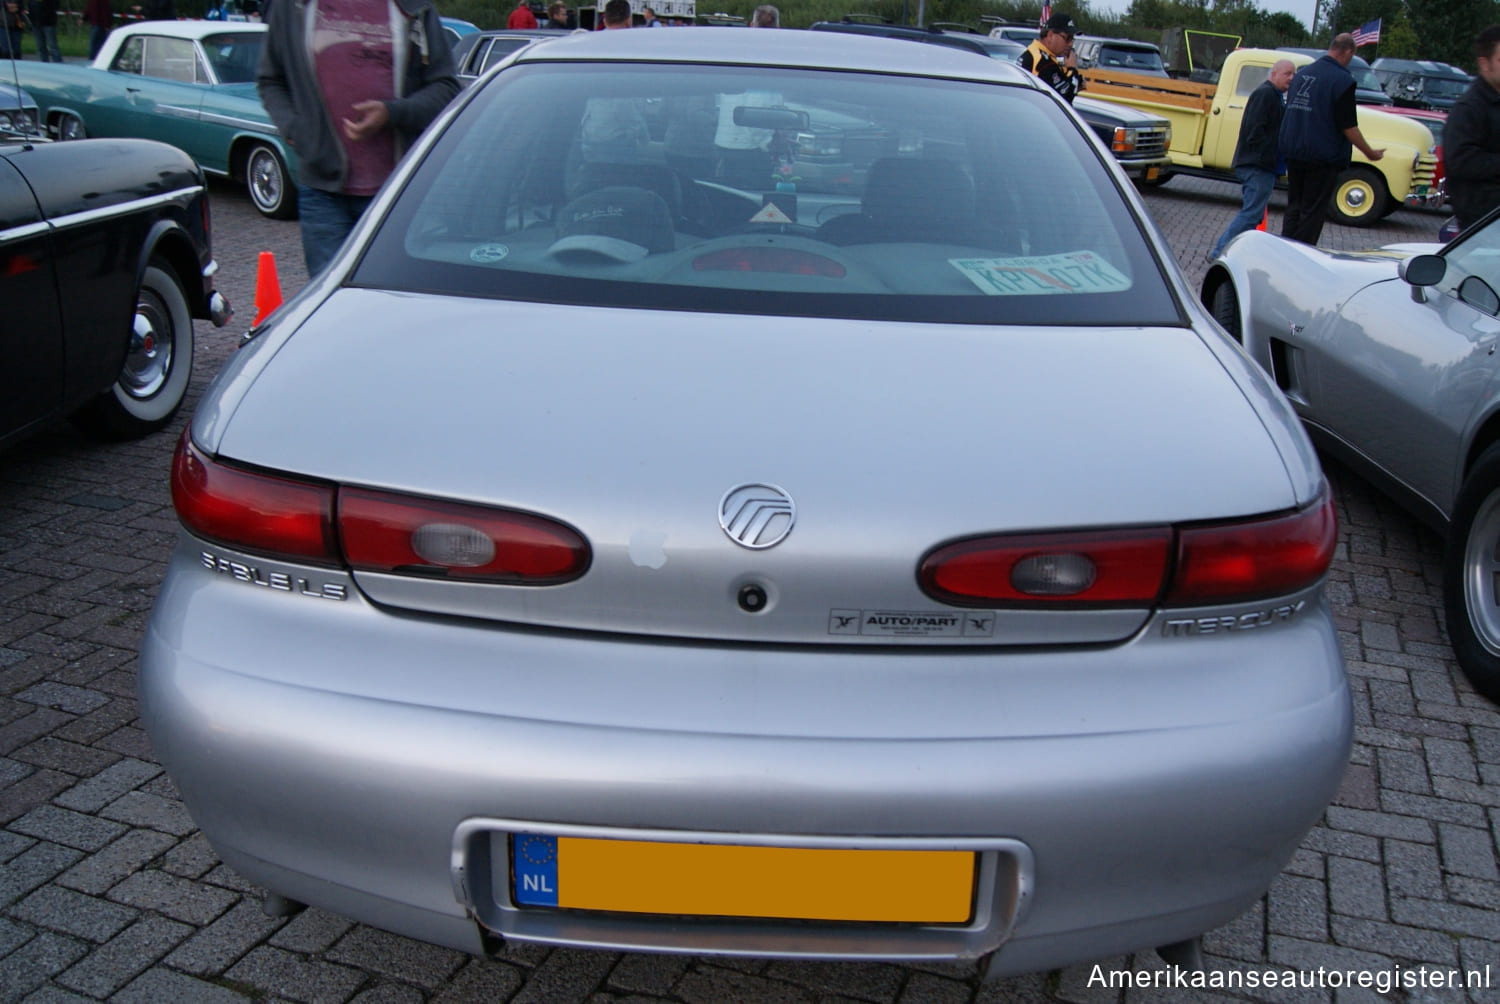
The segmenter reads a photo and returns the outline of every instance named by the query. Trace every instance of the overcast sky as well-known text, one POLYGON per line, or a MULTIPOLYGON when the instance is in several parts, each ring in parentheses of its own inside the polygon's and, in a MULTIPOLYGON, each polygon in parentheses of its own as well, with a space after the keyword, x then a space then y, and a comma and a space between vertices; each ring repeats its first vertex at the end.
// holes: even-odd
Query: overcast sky
MULTIPOLYGON (((1313 18, 1315 0, 1257 0, 1258 6, 1269 12, 1285 11, 1291 14, 1301 22, 1304 27, 1309 27, 1313 18)), ((1090 5, 1093 10, 1115 14, 1123 14, 1129 8, 1130 0, 1092 0, 1090 5)), ((1067 10, 1067 0, 1054 0, 1054 9, 1067 10)), ((1328 1, 1324 0, 1325 7, 1328 1)))

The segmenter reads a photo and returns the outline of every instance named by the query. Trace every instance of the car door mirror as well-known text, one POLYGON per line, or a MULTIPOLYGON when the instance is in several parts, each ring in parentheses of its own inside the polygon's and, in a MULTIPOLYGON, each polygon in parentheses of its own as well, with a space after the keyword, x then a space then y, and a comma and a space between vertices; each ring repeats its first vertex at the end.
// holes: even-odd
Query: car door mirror
POLYGON ((1441 281, 1447 270, 1447 261, 1441 255, 1428 254, 1417 256, 1401 261, 1398 266, 1398 275, 1411 286, 1411 297, 1414 302, 1423 303, 1427 302, 1426 288, 1435 285, 1441 281))
POLYGON ((1442 256, 1434 254, 1423 254, 1402 261, 1398 267, 1398 272, 1403 280, 1415 287, 1431 286, 1440 282, 1446 273, 1447 262, 1442 256))
POLYGON ((1491 316, 1500 315, 1500 295, 1484 280, 1478 276, 1468 276, 1459 286, 1457 292, 1459 298, 1474 308, 1491 316))

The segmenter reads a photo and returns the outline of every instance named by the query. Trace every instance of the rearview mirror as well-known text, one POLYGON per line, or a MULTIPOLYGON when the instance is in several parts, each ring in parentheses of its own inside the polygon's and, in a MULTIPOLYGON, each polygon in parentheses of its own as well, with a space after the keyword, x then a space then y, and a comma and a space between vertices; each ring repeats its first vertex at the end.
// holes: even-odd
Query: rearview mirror
POLYGON ((809 129, 810 118, 807 112, 793 109, 741 105, 735 107, 733 113, 733 122, 737 126, 775 130, 786 130, 805 131, 809 129))

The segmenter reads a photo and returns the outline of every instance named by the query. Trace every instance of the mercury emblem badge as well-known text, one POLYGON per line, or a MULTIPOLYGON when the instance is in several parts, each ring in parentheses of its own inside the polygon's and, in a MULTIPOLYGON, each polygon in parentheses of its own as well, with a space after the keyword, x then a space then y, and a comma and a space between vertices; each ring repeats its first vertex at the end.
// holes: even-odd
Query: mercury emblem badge
POLYGON ((765 483, 749 483, 735 486, 724 495, 719 507, 719 524, 728 537, 740 546, 757 550, 773 547, 787 537, 793 528, 796 516, 795 505, 789 494, 778 486, 765 483))

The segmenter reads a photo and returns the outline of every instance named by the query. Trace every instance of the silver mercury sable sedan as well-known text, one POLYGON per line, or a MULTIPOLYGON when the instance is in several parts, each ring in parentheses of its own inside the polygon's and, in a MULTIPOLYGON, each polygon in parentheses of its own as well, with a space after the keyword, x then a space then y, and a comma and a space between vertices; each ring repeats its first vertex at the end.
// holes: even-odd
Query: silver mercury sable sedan
POLYGON ((581 34, 529 47, 466 90, 403 163, 330 269, 254 331, 202 401, 173 461, 173 499, 184 528, 144 642, 140 694, 153 745, 221 858, 284 904, 311 903, 402 934, 481 954, 509 940, 630 950, 837 959, 985 959, 993 977, 1154 947, 1177 959, 1261 897, 1337 789, 1351 742, 1350 694, 1322 586, 1336 542, 1333 505, 1314 453, 1283 396, 1198 305, 1116 164, 1069 108, 1015 67, 942 48, 824 33, 691 30, 581 34))

